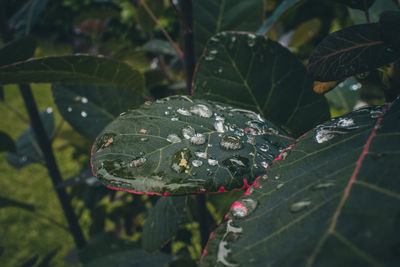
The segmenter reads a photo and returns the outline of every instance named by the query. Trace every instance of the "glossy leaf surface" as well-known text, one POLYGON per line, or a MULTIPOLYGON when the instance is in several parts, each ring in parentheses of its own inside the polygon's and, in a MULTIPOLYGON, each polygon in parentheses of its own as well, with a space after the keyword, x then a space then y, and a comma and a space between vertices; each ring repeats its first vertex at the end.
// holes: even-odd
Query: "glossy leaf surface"
POLYGON ((81 56, 69 56, 51 57, 37 58, 15 64, 0 67, 0 84, 21 83, 54 83, 58 82, 70 84, 85 84, 90 83, 119 86, 133 91, 139 94, 144 94, 144 79, 141 73, 125 63, 106 58, 93 56, 81 56))
MULTIPOLYGON (((29 164, 38 162, 42 160, 42 153, 38 144, 34 132, 30 126, 16 139, 16 146, 17 150, 16 153, 8 153, 6 158, 8 163, 14 167, 19 169, 24 167, 29 164)), ((54 132, 54 119, 53 112, 51 108, 47 108, 47 110, 42 111, 40 115, 42 121, 47 134, 50 139, 54 132)))
POLYGON ((399 135, 400 125, 400 102, 389 106, 361 109, 325 123, 298 140, 291 149, 284 152, 267 171, 265 176, 261 178, 246 192, 245 196, 233 204, 226 222, 219 227, 206 250, 206 254, 203 258, 203 266, 234 266, 238 264, 245 266, 381 266, 399 265, 400 259, 397 248, 400 240, 399 223, 400 202, 399 163, 400 139, 399 135))
POLYGON ((113 189, 124 190, 134 193, 166 195, 176 195, 180 194, 229 191, 246 187, 258 176, 262 173, 265 167, 278 155, 280 150, 286 147, 293 141, 290 137, 282 136, 283 132, 254 112, 230 107, 220 103, 200 100, 192 100, 185 96, 177 96, 150 103, 146 103, 138 109, 125 112, 104 129, 97 139, 92 149, 92 162, 93 172, 104 184, 113 189))
POLYGON ((184 210, 186 197, 184 196, 178 196, 174 197, 160 197, 154 206, 150 209, 149 214, 146 219, 143 228, 142 237, 142 246, 146 251, 153 252, 158 250, 166 244, 176 233, 178 229, 179 224, 185 216, 184 210))
POLYGON ((22 37, 4 45, 0 49, 0 66, 7 65, 16 62, 25 60, 33 56, 36 45, 34 38, 30 37, 22 37))
POLYGON ((102 129, 121 113, 126 110, 142 104, 144 100, 132 91, 127 90, 112 86, 92 85, 60 85, 54 84, 52 89, 54 100, 63 118, 76 130, 83 135, 94 138, 100 133, 102 129))
POLYGON ((392 62, 400 57, 400 49, 384 43, 381 37, 378 23, 371 24, 365 24, 357 25, 342 29, 327 36, 315 49, 309 60, 308 69, 315 80, 326 81, 341 80, 354 75, 373 70, 379 67, 392 62))
POLYGON ((203 0, 201 1, 194 1, 194 25, 196 36, 196 49, 197 55, 201 54, 209 38, 218 33, 229 30, 244 31, 256 31, 262 23, 263 17, 263 11, 264 9, 262 0, 248 0, 244 1, 240 0, 225 0, 221 1, 217 0, 203 0))
POLYGON ((222 33, 213 37, 208 44, 205 53, 199 63, 194 82, 194 96, 223 102, 256 111, 269 120, 290 131, 296 136, 303 134, 307 130, 329 118, 328 106, 324 97, 313 92, 313 83, 305 68, 293 54, 279 44, 262 36, 244 33, 222 33))
POLYGON ((5 152, 3 151, 10 152, 16 152, 16 146, 12 138, 6 133, 2 131, 0 131, 0 152, 5 152))

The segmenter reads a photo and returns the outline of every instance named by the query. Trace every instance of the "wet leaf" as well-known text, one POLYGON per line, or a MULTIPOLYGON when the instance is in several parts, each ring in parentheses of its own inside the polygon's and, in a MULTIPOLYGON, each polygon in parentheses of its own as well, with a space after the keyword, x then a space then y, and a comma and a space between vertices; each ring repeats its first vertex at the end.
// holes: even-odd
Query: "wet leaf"
POLYGON ((257 31, 257 33, 264 35, 267 34, 273 25, 279 18, 283 13, 291 7, 301 1, 299 0, 283 0, 273 13, 266 21, 257 31))
POLYGON ((192 100, 186 96, 176 96, 151 103, 146 103, 141 107, 122 114, 104 129, 97 139, 92 149, 92 160, 93 172, 109 188, 137 193, 168 195, 224 191, 229 191, 245 187, 261 174, 266 166, 279 154, 279 150, 284 148, 291 143, 292 139, 284 136, 284 132, 271 123, 266 121, 257 113, 250 111, 227 106, 220 103, 201 100, 192 100))
POLYGON ((142 47, 145 51, 153 53, 159 55, 165 55, 178 56, 177 52, 176 51, 168 41, 161 40, 157 39, 152 39, 154 40, 150 40, 143 45, 142 47))
POLYGON ((196 52, 199 57, 210 37, 223 31, 233 30, 240 31, 256 31, 262 23, 263 19, 263 0, 248 0, 244 1, 238 0, 227 0, 223 1, 215 0, 204 0, 200 1, 194 1, 194 28, 196 35, 196 52))
MULTIPOLYGON (((36 140, 35 134, 30 126, 17 138, 16 143, 17 153, 8 153, 6 157, 8 163, 14 167, 18 169, 22 168, 30 164, 38 162, 43 159, 41 150, 36 140)), ((52 108, 48 108, 41 112, 40 116, 44 125, 44 127, 49 138, 51 138, 54 132, 54 120, 52 108)))
POLYGON ((125 63, 106 58, 93 56, 74 55, 76 56, 45 57, 43 58, 37 58, 14 64, 0 67, 0 84, 21 83, 54 83, 59 82, 67 84, 85 84, 89 83, 118 86, 127 89, 131 90, 141 95, 144 95, 144 79, 141 73, 125 63))
POLYGON ((11 199, 10 198, 0 197, 0 208, 11 207, 15 207, 23 209, 31 212, 35 211, 35 207, 34 205, 11 199))
POLYGON ((400 239, 399 225, 400 203, 399 162, 400 140, 400 104, 398 99, 393 105, 361 109, 326 123, 309 132, 281 155, 266 172, 266 176, 257 180, 254 186, 247 191, 246 196, 233 204, 225 222, 217 229, 206 250, 206 254, 203 258, 203 266, 221 266, 231 264, 239 264, 243 266, 341 266, 376 266, 397 265, 400 261, 398 246, 400 239), (258 204, 255 209, 250 209, 250 201, 258 204))
POLYGON ((6 133, 2 131, 0 131, 0 152, 5 152, 3 151, 10 152, 16 152, 16 146, 12 138, 6 133))
POLYGON ((94 85, 61 85, 53 84, 52 89, 54 100, 63 118, 78 132, 89 137, 94 138, 100 133, 103 128, 125 110, 142 104, 145 101, 134 92, 112 86, 94 85))
POLYGON ((392 62, 400 57, 400 47, 394 47, 383 42, 380 35, 379 25, 376 22, 371 24, 364 24, 348 27, 328 35, 315 49, 310 58, 308 66, 309 71, 316 81, 326 81, 341 80, 354 75, 373 70, 379 67, 392 62))
POLYGON ((142 246, 146 251, 153 252, 158 250, 166 244, 176 233, 180 224, 185 216, 185 210, 184 212, 186 196, 178 196, 176 197, 160 197, 154 206, 149 210, 149 214, 146 219, 143 228, 142 237, 142 246))
POLYGON ((0 47, 0 66, 7 65, 16 62, 25 60, 33 56, 36 45, 35 39, 32 37, 22 37, 11 42, 7 43, 0 47))
POLYGON ((228 103, 256 111, 269 120, 290 131, 297 137, 309 129, 329 118, 328 105, 323 96, 318 95, 313 92, 313 83, 305 68, 293 54, 276 42, 254 34, 238 33, 222 33, 213 37, 208 44, 204 55, 200 60, 194 83, 194 96, 228 103))
POLYGON ((16 35, 20 36, 25 34, 29 34, 32 27, 34 25, 40 14, 43 11, 47 4, 48 0, 30 0, 12 16, 9 20, 9 27, 16 35))
POLYGON ((354 9, 358 9, 363 11, 366 10, 371 7, 375 0, 335 0, 333 1, 338 2, 348 6, 354 9))

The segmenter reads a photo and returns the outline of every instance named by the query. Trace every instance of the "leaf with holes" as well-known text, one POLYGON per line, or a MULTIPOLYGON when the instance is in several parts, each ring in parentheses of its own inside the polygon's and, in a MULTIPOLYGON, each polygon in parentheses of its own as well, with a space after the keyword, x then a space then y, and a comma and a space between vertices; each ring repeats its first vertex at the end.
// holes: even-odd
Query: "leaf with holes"
POLYGON ((196 54, 200 55, 210 37, 223 31, 233 30, 240 31, 256 31, 262 23, 263 19, 263 0, 249 0, 245 1, 239 0, 203 0, 201 1, 194 1, 194 27, 196 34, 196 54))
POLYGON ((308 133, 297 141, 291 148, 283 152, 266 172, 266 175, 256 181, 243 197, 234 203, 226 217, 227 221, 218 228, 211 239, 203 257, 203 266, 237 265, 250 266, 395 266, 400 263, 398 248, 400 241, 399 221, 400 207, 400 153, 400 103, 398 99, 394 104, 380 107, 361 109, 327 122, 308 133))
POLYGON ((53 85, 52 89, 54 100, 61 114, 66 121, 70 123, 73 128, 83 135, 94 138, 100 133, 102 129, 121 113, 126 110, 142 104, 145 101, 140 97, 131 91, 112 86, 94 85, 53 85))
POLYGON ((391 45, 385 44, 381 37, 380 31, 378 23, 366 24, 357 25, 342 29, 327 36, 315 49, 310 58, 308 66, 309 71, 316 81, 328 81, 341 80, 351 76, 373 70, 379 67, 392 62, 400 57, 400 47, 394 47, 391 45))
POLYGON ((25 60, 33 56, 36 45, 35 39, 32 37, 22 37, 11 42, 7 43, 0 48, 0 66, 7 65, 16 62, 25 60))
POLYGON ((0 84, 23 83, 54 83, 59 82, 69 84, 84 84, 91 83, 95 84, 112 85, 131 90, 141 95, 145 95, 144 79, 141 73, 125 63, 116 61, 112 59, 93 56, 71 56, 49 57, 31 59, 27 61, 17 63, 0 67, 0 84))
POLYGON ((265 168, 278 155, 280 150, 285 148, 292 142, 292 138, 285 136, 285 133, 273 124, 264 120, 260 115, 252 111, 231 107, 220 103, 202 100, 192 100, 186 96, 176 96, 150 103, 146 103, 141 107, 122 114, 104 129, 97 139, 92 149, 92 163, 93 173, 109 188, 142 194, 175 195, 192 193, 221 192, 235 190, 246 187, 258 176, 262 174, 265 168))
POLYGON ((222 33, 213 37, 208 44, 205 53, 199 63, 194 82, 194 96, 228 103, 259 112, 262 116, 298 136, 302 134, 309 129, 329 118, 329 112, 327 103, 324 97, 313 92, 313 83, 304 66, 285 48, 276 42, 257 35, 244 33, 222 33))
POLYGON ((143 228, 142 237, 142 246, 146 251, 153 252, 158 250, 166 244, 176 233, 180 224, 185 216, 185 210, 184 212, 186 196, 177 196, 175 197, 160 197, 154 206, 149 210, 149 214, 146 219, 143 228))
MULTIPOLYGON (((6 159, 9 164, 18 169, 22 168, 30 164, 34 163, 39 162, 43 159, 41 150, 36 140, 36 137, 30 125, 16 140, 16 153, 7 153, 6 159)), ((47 134, 50 139, 53 135, 55 127, 54 126, 54 118, 52 108, 48 108, 41 112, 40 116, 47 134)))

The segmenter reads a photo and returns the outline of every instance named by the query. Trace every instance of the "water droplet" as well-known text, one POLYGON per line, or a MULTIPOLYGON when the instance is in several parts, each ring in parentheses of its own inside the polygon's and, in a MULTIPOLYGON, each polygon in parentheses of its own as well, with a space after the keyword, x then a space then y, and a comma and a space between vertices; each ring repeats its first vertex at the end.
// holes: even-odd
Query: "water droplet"
POLYGON ((180 108, 176 111, 180 114, 186 116, 191 116, 191 113, 187 110, 183 108, 180 108))
POLYGON ((231 112, 236 112, 240 113, 253 120, 257 120, 261 122, 262 122, 266 121, 261 117, 261 115, 255 112, 249 110, 243 109, 231 109, 231 112))
POLYGON ((205 135, 204 135, 200 133, 197 133, 191 137, 190 140, 191 143, 197 145, 201 145, 205 143, 206 139, 205 135))
POLYGON ((82 111, 81 114, 82 117, 85 118, 87 117, 87 113, 84 111, 82 111))
POLYGON ((320 189, 324 189, 334 186, 334 183, 330 182, 325 182, 327 183, 323 183, 312 186, 311 189, 316 190, 320 189))
POLYGON ((214 42, 219 42, 219 39, 216 37, 211 37, 210 40, 214 42))
POLYGON ((250 33, 246 36, 248 37, 247 43, 249 47, 253 47, 256 43, 256 35, 250 33))
POLYGON ((182 134, 185 139, 189 139, 195 135, 195 130, 194 128, 190 126, 187 126, 182 129, 182 134))
POLYGON ((88 103, 88 99, 86 97, 82 97, 81 100, 81 102, 85 104, 88 103))
POLYGON ((47 107, 46 110, 47 113, 49 114, 53 112, 53 109, 51 107, 47 107))
POLYGON ((150 101, 145 101, 144 104, 147 105, 151 105, 153 103, 150 101))
POLYGON ((335 136, 330 130, 324 129, 320 129, 316 131, 315 140, 320 144, 330 140, 334 138, 335 136))
POLYGON ((252 145, 256 145, 256 139, 253 137, 248 137, 247 142, 248 143, 252 145))
POLYGON ((208 159, 208 163, 210 166, 214 166, 218 165, 218 161, 214 159, 208 159))
POLYGON ((173 117, 171 117, 171 121, 179 121, 179 118, 175 116, 173 117))
POLYGON ((277 185, 276 188, 277 190, 281 189, 284 185, 284 183, 281 183, 277 185))
POLYGON ((163 99, 157 99, 155 102, 155 103, 160 104, 164 104, 166 101, 163 99))
POLYGON ((236 40, 236 36, 232 36, 231 38, 231 42, 233 42, 233 44, 236 40))
POLYGON ((290 211, 293 212, 297 212, 302 210, 310 205, 311 205, 311 201, 300 201, 295 203, 290 206, 290 211))
POLYGON ((243 198, 233 203, 232 208, 232 215, 239 218, 243 218, 247 216, 253 212, 256 208, 258 204, 259 203, 255 200, 251 198, 243 198))
POLYGON ((239 234, 244 230, 240 227, 235 227, 231 225, 232 221, 233 220, 229 220, 227 223, 227 227, 226 232, 223 236, 221 241, 219 242, 218 249, 217 258, 217 262, 219 262, 226 266, 231 267, 236 267, 240 265, 232 263, 227 260, 228 255, 231 251, 231 249, 227 248, 228 243, 225 239, 230 233, 239 234))
POLYGON ((72 107, 68 107, 67 110, 68 112, 72 112, 73 108, 72 110, 72 107))
POLYGON ((370 113, 371 118, 373 119, 378 118, 383 115, 383 112, 380 110, 371 110, 370 113))
POLYGON ((225 149, 228 150, 238 150, 243 148, 243 143, 240 138, 240 137, 232 135, 226 135, 221 139, 220 144, 220 146, 225 149))
POLYGON ((181 140, 179 136, 175 134, 169 134, 167 137, 167 141, 171 142, 172 143, 177 143, 181 142, 181 140))
POLYGON ((266 161, 262 161, 264 162, 261 162, 261 166, 264 168, 268 168, 269 166, 269 165, 266 161))
POLYGON ((219 67, 217 70, 217 73, 220 74, 223 72, 223 67, 219 67))
POLYGON ((169 111, 165 111, 164 113, 165 115, 169 115, 171 113, 169 111))
POLYGON ((143 157, 139 157, 135 159, 130 163, 130 167, 136 168, 142 166, 147 160, 147 159, 143 157))
POLYGON ((281 178, 279 176, 275 176, 274 178, 275 180, 279 180, 281 178))
POLYGON ((150 139, 146 137, 142 137, 140 140, 143 142, 146 142, 150 139))
POLYGON ((209 50, 209 54, 215 55, 219 53, 218 52, 216 49, 211 49, 213 50, 209 50))
POLYGON ((210 118, 212 115, 212 111, 205 105, 201 104, 196 104, 189 109, 191 113, 192 113, 201 117, 208 118, 210 118))
POLYGON ((216 121, 213 125, 216 131, 220 133, 224 133, 226 129, 224 128, 226 128, 223 121, 216 121))
POLYGON ((266 174, 265 174, 260 178, 264 181, 266 181, 268 179, 268 175, 266 174))
POLYGON ((390 53, 394 53, 394 49, 391 47, 387 47, 386 46, 385 51, 390 53))
POLYGON ((338 122, 337 121, 337 126, 340 127, 349 127, 354 125, 355 124, 354 120, 350 118, 351 119, 347 118, 340 118, 338 122))
POLYGON ((235 155, 235 156, 232 157, 224 160, 222 162, 223 165, 226 166, 233 176, 241 176, 246 174, 250 171, 249 166, 249 159, 247 158, 235 155))
POLYGON ((203 165, 203 162, 200 160, 196 160, 198 159, 192 161, 192 165, 195 167, 199 167, 203 165))
POLYGON ((195 154, 197 157, 205 159, 207 158, 207 153, 202 151, 196 151, 195 154))

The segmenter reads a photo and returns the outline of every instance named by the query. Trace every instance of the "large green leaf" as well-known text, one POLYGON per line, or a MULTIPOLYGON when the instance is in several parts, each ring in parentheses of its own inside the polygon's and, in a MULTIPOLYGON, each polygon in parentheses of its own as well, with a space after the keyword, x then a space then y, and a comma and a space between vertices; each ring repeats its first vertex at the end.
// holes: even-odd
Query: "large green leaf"
POLYGON ((197 55, 201 54, 209 38, 218 33, 229 30, 244 31, 256 31, 262 23, 264 7, 263 6, 263 0, 248 0, 244 1, 240 0, 203 0, 201 1, 194 1, 194 25, 196 36, 196 51, 197 55))
POLYGON ((94 85, 60 85, 54 84, 52 89, 54 100, 63 118, 68 122, 80 133, 89 137, 95 138, 100 133, 103 128, 124 111, 139 105, 145 101, 143 99, 131 91, 112 86, 94 85))
POLYGON ((329 112, 327 103, 324 97, 313 92, 313 83, 304 66, 288 50, 277 43, 262 36, 244 33, 222 33, 213 37, 208 44, 204 55, 200 60, 194 83, 194 96, 228 103, 259 112, 262 116, 288 130, 297 136, 329 118, 329 112))
POLYGON ((192 100, 185 96, 177 96, 157 101, 153 103, 148 102, 136 110, 131 110, 123 114, 106 127, 97 139, 92 149, 92 161, 93 173, 109 188, 128 191, 133 193, 169 195, 237 190, 250 184, 279 153, 284 148, 290 144, 292 139, 282 135, 284 133, 271 123, 267 122, 258 114, 251 111, 230 107, 220 103, 202 100, 192 100))
MULTIPOLYGON (((40 162, 43 158, 42 152, 36 140, 36 137, 30 125, 16 140, 16 146, 17 150, 16 153, 8 153, 6 158, 9 164, 16 168, 22 168, 32 163, 40 162)), ((47 134, 50 139, 53 135, 55 127, 54 126, 54 120, 53 111, 51 108, 47 108, 47 109, 41 112, 40 116, 47 134)))
POLYGON ((354 75, 373 70, 379 67, 392 62, 400 57, 400 47, 396 47, 386 44, 382 40, 378 23, 366 24, 357 25, 342 29, 327 36, 315 49, 310 58, 308 68, 315 80, 324 81, 328 81, 341 80, 354 75))
POLYGON ((22 37, 4 45, 0 49, 0 66, 7 65, 16 62, 25 60, 33 56, 36 45, 35 39, 31 37, 22 37))
POLYGON ((400 240, 399 220, 400 208, 400 153, 400 104, 398 99, 393 105, 358 110, 324 124, 309 132, 288 150, 282 153, 267 171, 265 176, 256 181, 243 197, 233 204, 230 212, 226 217, 227 221, 217 229, 206 250, 203 260, 203 266, 227 265, 237 267, 236 263, 245 266, 398 266, 400 262, 399 244, 400 240))
POLYGON ((146 251, 153 252, 158 250, 162 247, 176 234, 179 225, 182 221, 185 216, 185 210, 184 212, 186 196, 177 196, 175 197, 160 197, 155 206, 150 209, 149 214, 146 219, 143 228, 142 237, 142 246, 146 251))
POLYGON ((131 90, 139 94, 144 94, 144 79, 141 73, 125 63, 102 57, 79 55, 71 56, 49 57, 31 59, 27 61, 0 67, 0 84, 21 83, 53 83, 58 82, 70 84, 76 84, 91 83, 117 86, 131 90))
POLYGON ((40 13, 43 11, 47 4, 48 0, 30 0, 10 18, 9 22, 9 26, 12 31, 18 35, 29 34, 32 27, 36 21, 39 17, 40 13))

